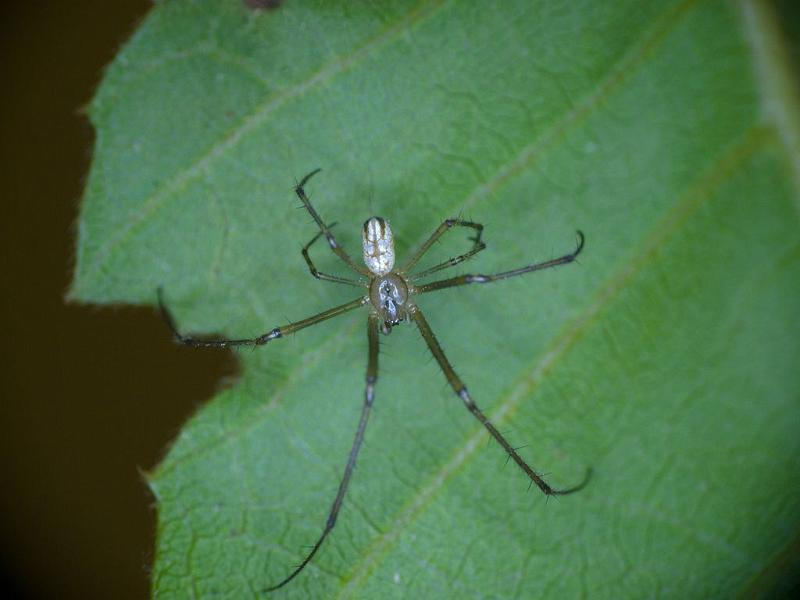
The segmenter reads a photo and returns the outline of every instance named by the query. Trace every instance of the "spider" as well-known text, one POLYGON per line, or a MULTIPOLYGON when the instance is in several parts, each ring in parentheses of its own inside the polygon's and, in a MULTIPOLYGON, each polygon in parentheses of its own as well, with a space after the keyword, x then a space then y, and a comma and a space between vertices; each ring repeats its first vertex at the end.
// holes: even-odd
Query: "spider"
POLYGON ((278 590, 295 578, 314 557, 335 525, 351 479, 373 404, 378 372, 379 334, 389 335, 394 327, 407 320, 413 321, 453 390, 473 416, 481 423, 534 484, 547 496, 566 495, 582 489, 588 482, 592 470, 587 470, 582 482, 571 488, 557 489, 550 486, 517 452, 478 407, 447 358, 423 313, 415 301, 416 296, 448 288, 477 283, 489 283, 573 262, 583 249, 585 239, 582 231, 577 231, 578 243, 573 251, 558 258, 490 275, 470 274, 419 284, 419 280, 470 259, 486 247, 482 239, 483 225, 459 218, 446 219, 409 259, 396 269, 393 233, 386 219, 374 215, 363 224, 362 239, 364 266, 356 264, 339 244, 331 231, 334 224, 326 225, 312 205, 305 191, 306 183, 322 169, 315 169, 295 185, 294 191, 318 226, 319 231, 300 251, 311 273, 317 279, 364 288, 366 292, 354 300, 299 321, 275 328, 257 337, 240 339, 203 339, 180 333, 164 301, 162 289, 158 289, 159 308, 176 341, 186 346, 220 348, 244 346, 260 346, 297 331, 361 307, 368 308, 367 330, 368 348, 365 395, 359 422, 340 484, 322 532, 301 563, 285 578, 264 591, 278 590), (413 274, 412 269, 438 239, 455 226, 472 230, 472 247, 465 253, 413 274), (308 250, 321 237, 325 238, 331 251, 349 268, 364 278, 355 280, 321 272, 315 267, 308 250))

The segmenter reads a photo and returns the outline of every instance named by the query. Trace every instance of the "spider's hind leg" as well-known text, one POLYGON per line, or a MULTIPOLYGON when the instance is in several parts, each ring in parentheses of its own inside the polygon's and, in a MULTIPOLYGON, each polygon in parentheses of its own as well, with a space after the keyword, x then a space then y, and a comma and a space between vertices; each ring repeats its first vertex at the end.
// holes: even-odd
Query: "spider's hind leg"
POLYGON ((266 593, 281 588, 297 576, 313 558, 335 526, 338 515, 342 507, 354 470, 359 452, 361 448, 374 399, 374 394, 378 376, 379 334, 380 321, 377 315, 371 314, 368 319, 368 355, 364 401, 359 422, 344 471, 334 500, 332 504, 323 530, 315 543, 298 566, 286 577, 276 584, 265 589, 266 593))
POLYGON ((160 286, 157 290, 159 308, 163 318, 170 329, 176 341, 185 346, 208 348, 222 348, 244 346, 259 346, 297 331, 334 317, 364 305, 369 300, 366 296, 358 298, 339 306, 327 310, 302 320, 290 323, 286 325, 277 327, 257 337, 252 338, 232 339, 219 338, 215 339, 199 338, 181 333, 178 329, 171 311, 167 307, 163 297, 163 290, 160 286))
POLYGON ((591 469, 587 470, 587 473, 582 482, 575 486, 564 489, 553 488, 545 481, 543 477, 533 470, 517 451, 495 427, 487 418, 472 399, 466 387, 449 362, 431 328, 418 307, 411 314, 419 329, 421 334, 452 388, 475 418, 481 423, 529 478, 546 496, 571 494, 580 490, 587 484, 591 475, 591 469))

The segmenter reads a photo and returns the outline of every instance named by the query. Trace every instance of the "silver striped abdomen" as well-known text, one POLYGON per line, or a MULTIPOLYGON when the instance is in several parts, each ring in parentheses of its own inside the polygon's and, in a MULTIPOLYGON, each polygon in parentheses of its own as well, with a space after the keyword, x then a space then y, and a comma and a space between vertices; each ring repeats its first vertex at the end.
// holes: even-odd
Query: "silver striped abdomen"
POLYGON ((371 273, 378 275, 384 275, 390 272, 394 266, 395 258, 393 235, 389 223, 379 217, 372 217, 364 223, 362 235, 364 262, 371 273))

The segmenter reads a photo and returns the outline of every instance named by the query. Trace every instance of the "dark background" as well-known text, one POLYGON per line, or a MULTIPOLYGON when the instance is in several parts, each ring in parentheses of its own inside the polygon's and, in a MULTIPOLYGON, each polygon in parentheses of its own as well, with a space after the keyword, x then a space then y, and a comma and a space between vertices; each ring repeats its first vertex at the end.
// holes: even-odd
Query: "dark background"
POLYGON ((215 390, 216 382, 236 366, 226 353, 188 352, 171 343, 170 335, 154 311, 145 308, 80 306, 63 301, 72 273, 76 214, 91 156, 93 131, 81 109, 90 100, 106 66, 151 7, 148 0, 60 0, 0 3, 0 196, 3 208, 0 226, 2 245, 2 343, 0 417, 0 591, 13 598, 148 598, 148 569, 153 557, 155 518, 154 502, 138 470, 155 466, 184 421, 215 390))
MULTIPOLYGON (((149 0, 60 0, 36 2, 0 3, 0 196, 4 209, 0 221, 2 248, 2 343, 0 417, 0 590, 8 598, 145 598, 148 594, 148 570, 153 555, 155 516, 152 498, 138 471, 155 466, 182 424, 201 401, 213 393, 218 381, 237 367, 226 353, 194 352, 174 346, 166 329, 153 310, 127 307, 99 308, 66 304, 63 299, 71 277, 74 221, 91 154, 92 130, 81 109, 91 97, 104 68, 150 8, 149 0)), ((786 31, 793 37, 793 57, 797 61, 800 5, 794 0, 779 2, 786 31)))

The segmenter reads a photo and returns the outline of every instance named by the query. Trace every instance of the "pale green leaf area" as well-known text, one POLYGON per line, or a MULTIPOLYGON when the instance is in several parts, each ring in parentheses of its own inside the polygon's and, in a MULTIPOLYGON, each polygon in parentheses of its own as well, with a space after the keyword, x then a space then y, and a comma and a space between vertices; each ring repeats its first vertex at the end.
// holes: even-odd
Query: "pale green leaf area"
MULTIPOLYGON (((572 496, 547 500, 506 457, 448 387, 412 324, 383 337, 376 403, 353 481, 336 528, 306 571, 273 596, 284 598, 718 598, 770 594, 791 576, 800 534, 800 249, 796 157, 767 105, 794 112, 758 72, 781 66, 757 61, 753 35, 778 42, 739 5, 727 2, 308 2, 288 0, 278 9, 251 13, 242 2, 159 2, 111 66, 89 112, 98 137, 81 216, 73 297, 87 302, 152 304, 160 284, 184 331, 253 336, 351 299, 360 291, 312 279, 299 253, 316 229, 291 192, 295 180, 318 166, 325 169, 307 186, 319 211, 355 257, 362 222, 374 213, 390 219, 402 258, 448 216, 463 215, 485 224, 488 249, 453 272, 495 272, 570 252, 580 228, 588 239, 579 263, 507 281, 427 294, 419 300, 449 357, 486 413, 553 486, 570 486, 595 469, 589 487, 572 496)), ((248 598, 287 575, 321 531, 340 478, 361 408, 366 360, 365 309, 241 354, 241 377, 198 410, 148 480, 158 503, 158 539, 152 579, 157 598, 248 598)), ((426 265, 468 249, 465 232, 454 231, 423 261, 426 265)), ((346 273, 322 244, 313 253, 323 271, 346 273)))

